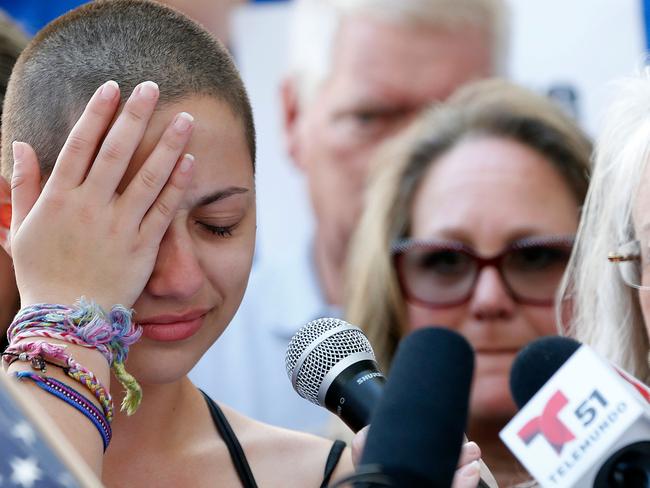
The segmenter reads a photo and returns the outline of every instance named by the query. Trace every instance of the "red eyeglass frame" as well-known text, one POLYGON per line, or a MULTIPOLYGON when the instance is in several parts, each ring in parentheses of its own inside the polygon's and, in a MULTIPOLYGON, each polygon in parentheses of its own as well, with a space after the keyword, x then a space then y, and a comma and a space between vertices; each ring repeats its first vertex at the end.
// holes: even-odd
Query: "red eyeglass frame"
POLYGON ((494 267, 497 271, 507 293, 516 303, 537 306, 552 306, 556 299, 540 300, 523 297, 514 292, 503 272, 502 265, 502 260, 513 251, 523 249, 535 247, 545 247, 553 249, 567 249, 567 262, 575 240, 575 235, 555 235, 553 236, 534 236, 520 239, 511 243, 495 256, 489 257, 482 256, 469 246, 457 241, 402 239, 395 241, 391 249, 393 264, 398 280, 400 288, 407 301, 432 309, 445 309, 455 307, 467 303, 473 295, 482 270, 486 267, 494 267), (413 294, 407 285, 401 263, 406 252, 417 247, 428 247, 459 252, 471 258, 477 265, 475 277, 465 296, 452 302, 436 304, 423 300, 413 294))

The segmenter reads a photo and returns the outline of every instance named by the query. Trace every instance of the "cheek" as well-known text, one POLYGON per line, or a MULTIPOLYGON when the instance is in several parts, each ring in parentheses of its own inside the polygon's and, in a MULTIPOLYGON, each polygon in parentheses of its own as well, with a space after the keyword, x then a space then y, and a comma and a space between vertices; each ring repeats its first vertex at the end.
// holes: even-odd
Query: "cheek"
POLYGON ((530 332, 534 338, 550 335, 554 335, 558 334, 555 309, 551 306, 547 307, 523 306, 521 309, 521 313, 524 323, 529 325, 530 332))
POLYGON ((458 329, 463 320, 467 314, 465 306, 452 307, 447 309, 431 309, 407 302, 407 307, 408 331, 411 331, 430 326, 440 326, 452 329, 458 329))
POLYGON ((214 289, 218 290, 221 294, 226 296, 243 294, 245 288, 247 283, 252 264, 253 248, 252 243, 244 242, 240 241, 230 243, 226 246, 220 247, 209 247, 203 250, 202 266, 208 280, 214 289))

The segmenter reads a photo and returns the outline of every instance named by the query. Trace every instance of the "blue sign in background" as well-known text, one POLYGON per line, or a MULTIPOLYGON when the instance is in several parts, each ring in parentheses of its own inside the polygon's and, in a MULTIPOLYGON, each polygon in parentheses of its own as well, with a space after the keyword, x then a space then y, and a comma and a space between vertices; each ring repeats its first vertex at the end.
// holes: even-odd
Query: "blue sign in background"
POLYGON ((0 0, 0 8, 5 11, 20 24, 26 33, 33 35, 51 20, 78 6, 86 2, 82 0, 58 0, 54 1, 48 0, 0 0))
MULTIPOLYGON (((51 20, 82 4, 87 2, 83 0, 0 0, 0 8, 7 12, 10 16, 16 20, 28 34, 33 35, 51 20)), ((288 0, 251 0, 252 3, 265 3, 286 1, 288 0)))
MULTIPOLYGON (((46 0, 0 0, 0 8, 4 10, 21 24, 26 32, 33 35, 36 32, 51 20, 86 1, 80 0, 58 0, 54 1, 46 0)), ((645 29, 645 36, 646 50, 650 52, 650 0, 640 0, 642 4, 642 10, 645 29)), ((285 2, 289 0, 249 0, 253 3, 260 3, 285 2)))

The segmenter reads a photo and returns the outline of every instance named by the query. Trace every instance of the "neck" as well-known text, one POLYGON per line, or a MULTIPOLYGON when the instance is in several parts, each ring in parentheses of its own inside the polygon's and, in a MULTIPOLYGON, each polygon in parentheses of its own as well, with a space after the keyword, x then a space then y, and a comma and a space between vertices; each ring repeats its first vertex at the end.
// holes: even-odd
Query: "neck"
POLYGON ((186 376, 173 383, 154 385, 142 385, 143 391, 143 401, 135 414, 130 416, 118 411, 123 397, 122 386, 113 382, 111 390, 118 393, 114 396, 116 412, 112 425, 113 435, 110 448, 105 455, 106 463, 121 462, 132 453, 134 446, 153 448, 161 452, 168 450, 176 451, 186 445, 188 436, 187 423, 183 419, 196 418, 200 415, 199 409, 203 406, 199 391, 194 387, 186 376))
POLYGON ((330 239, 321 232, 317 231, 314 246, 314 257, 320 286, 329 305, 341 305, 343 292, 344 270, 346 255, 346 244, 342 244, 339 240, 330 239))
POLYGON ((532 478, 501 441, 498 434, 507 422, 503 421, 495 421, 491 422, 487 419, 475 419, 470 421, 468 429, 468 438, 479 445, 482 453, 482 458, 498 482, 499 486, 513 486, 519 483, 530 480, 532 478))

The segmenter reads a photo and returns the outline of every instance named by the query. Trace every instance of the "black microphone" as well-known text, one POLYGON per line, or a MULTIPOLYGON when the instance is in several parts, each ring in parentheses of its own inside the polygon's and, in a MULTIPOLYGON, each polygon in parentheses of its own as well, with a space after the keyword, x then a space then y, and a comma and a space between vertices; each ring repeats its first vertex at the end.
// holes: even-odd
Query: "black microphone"
POLYGON ((561 488, 589 486, 595 488, 650 487, 650 411, 648 407, 648 390, 636 379, 606 362, 588 347, 566 337, 546 337, 533 342, 520 351, 513 364, 510 381, 512 396, 521 410, 501 433, 502 439, 542 485, 561 488))
POLYGON ((315 404, 326 408, 344 421, 355 433, 370 423, 372 412, 382 395, 385 379, 378 367, 371 345, 361 330, 342 320, 331 318, 322 318, 308 323, 296 332, 289 344, 285 360, 288 375, 296 392, 302 397, 315 404))
POLYGON ((510 389, 514 400, 519 410, 530 400, 564 363, 578 350, 581 345, 578 341, 566 337, 548 336, 535 340, 519 351, 513 363, 510 376, 510 389))
POLYGON ((462 336, 446 328, 424 328, 411 333, 399 345, 384 392, 373 417, 366 444, 353 486, 428 487, 447 487, 451 486, 462 446, 468 413, 469 395, 474 365, 474 354, 472 348, 462 336), (368 474, 384 476, 380 481, 366 482, 368 474))

